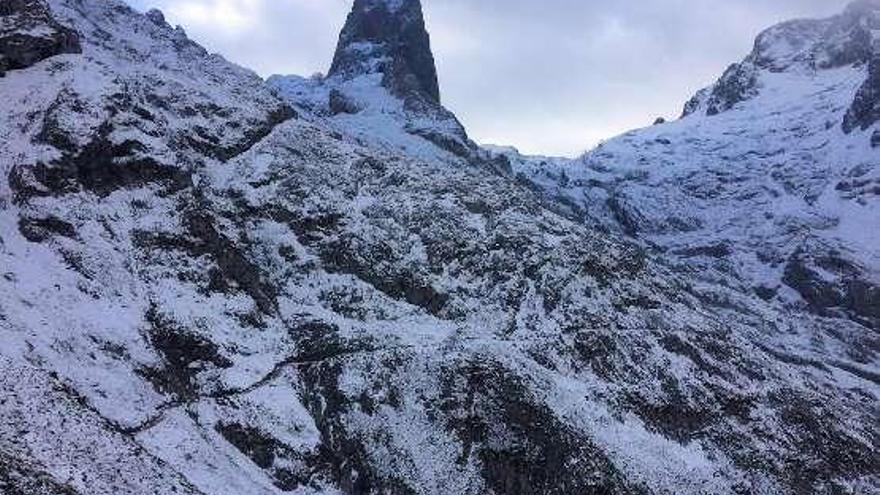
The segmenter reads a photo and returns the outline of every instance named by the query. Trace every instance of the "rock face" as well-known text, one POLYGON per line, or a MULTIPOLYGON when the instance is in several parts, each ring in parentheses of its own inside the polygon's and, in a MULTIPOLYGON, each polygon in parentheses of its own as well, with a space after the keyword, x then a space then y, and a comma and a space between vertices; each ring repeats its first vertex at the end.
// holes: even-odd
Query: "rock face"
POLYGON ((80 52, 79 35, 73 30, 63 26, 52 17, 47 6, 43 0, 5 0, 0 6, 0 76, 7 71, 26 68, 42 60, 59 54, 80 52))
POLYGON ((871 59, 868 78, 859 89, 851 106, 844 119, 843 126, 844 131, 848 133, 856 129, 866 130, 878 122, 880 122, 880 49, 878 53, 871 59))
POLYGON ((875 296, 880 285, 880 253, 876 238, 864 230, 880 218, 880 165, 876 159, 877 136, 878 58, 870 37, 880 24, 880 2, 864 1, 851 4, 842 14, 827 19, 792 21, 770 28, 760 35, 750 56, 729 68, 716 84, 700 92, 686 106, 685 116, 677 122, 632 132, 604 144, 574 163, 554 163, 544 166, 520 157, 519 172, 540 184, 550 197, 563 198, 584 221, 637 239, 678 259, 681 268, 756 294, 769 301, 832 319, 846 318, 867 328, 877 329, 875 296))
MULTIPOLYGON (((0 493, 69 495, 392 494, 447 495, 567 494, 802 495, 817 493, 880 494, 879 347, 877 332, 846 314, 876 308, 870 236, 859 251, 850 221, 877 217, 872 200, 879 175, 868 144, 836 126, 857 88, 860 67, 809 79, 769 106, 764 93, 713 117, 713 127, 699 114, 619 138, 581 161, 537 160, 542 173, 528 176, 519 156, 469 160, 447 150, 461 145, 464 156, 480 151, 461 138, 461 127, 427 96, 401 97, 385 88, 382 73, 357 72, 320 79, 275 81, 286 91, 283 101, 256 75, 208 53, 154 12, 142 16, 117 0, 50 0, 51 13, 79 32, 84 55, 13 71, 0 81, 0 96, 11 104, 0 115, 0 392, 0 493), (555 196, 538 178, 553 176, 563 164, 555 196), (819 256, 818 248, 837 239, 850 242, 819 256), (741 278, 760 260, 764 278, 741 278), (838 298, 837 288, 847 284, 866 288, 838 298), (792 121, 774 134, 776 111, 792 121), (758 281, 771 287, 753 296, 758 281)), ((397 13, 411 3, 388 0, 380 8, 397 13)))
POLYGON ((340 35, 332 66, 326 78, 306 79, 296 76, 272 76, 268 82, 297 109, 318 119, 328 116, 338 117, 333 121, 339 132, 377 145, 405 149, 410 155, 435 158, 442 154, 446 160, 485 164, 487 156, 468 136, 466 131, 454 114, 442 106, 437 74, 421 7, 420 0, 357 0, 340 35))
POLYGON ((836 314, 851 315, 858 321, 869 328, 880 330, 880 286, 863 279, 865 269, 857 266, 836 252, 823 252, 817 249, 804 249, 795 253, 786 264, 783 277, 784 283, 799 293, 815 312, 832 317, 836 314))
POLYGON ((701 92, 686 104, 683 116, 686 116, 704 108, 705 114, 711 116, 729 110, 737 104, 746 100, 756 95, 758 82, 755 66, 745 63, 731 65, 709 93, 701 92))
POLYGON ((440 103, 440 90, 428 33, 425 26, 420 0, 355 0, 353 8, 341 33, 329 75, 361 75, 367 73, 383 73, 383 85, 397 95, 403 97, 418 95, 436 103, 440 103))

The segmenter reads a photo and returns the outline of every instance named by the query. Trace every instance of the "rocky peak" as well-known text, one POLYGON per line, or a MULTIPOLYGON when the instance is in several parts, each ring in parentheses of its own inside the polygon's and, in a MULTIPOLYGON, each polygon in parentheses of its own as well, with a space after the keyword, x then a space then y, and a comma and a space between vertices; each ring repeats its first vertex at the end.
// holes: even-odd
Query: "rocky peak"
POLYGON ((439 85, 428 33, 426 29, 420 0, 355 0, 353 8, 341 33, 330 72, 331 76, 355 77, 360 75, 379 73, 383 74, 383 85, 396 95, 403 97, 420 96, 438 104, 440 100, 439 85))
POLYGON ((781 23, 766 30, 757 37, 752 52, 741 62, 730 66, 715 85, 700 92, 686 104, 683 116, 701 112, 711 116, 731 109, 738 103, 757 96, 759 92, 761 72, 779 73, 786 72, 813 74, 819 71, 849 66, 867 66, 880 51, 880 0, 858 0, 851 3, 841 14, 823 19, 803 19, 781 23))
POLYGON ((876 0, 860 0, 850 4, 842 14, 830 18, 818 20, 800 20, 783 23, 766 30, 757 39, 754 50, 750 57, 756 66, 773 71, 783 71, 797 65, 805 66, 812 69, 826 69, 868 62, 874 50, 873 43, 880 26, 880 3, 876 0))

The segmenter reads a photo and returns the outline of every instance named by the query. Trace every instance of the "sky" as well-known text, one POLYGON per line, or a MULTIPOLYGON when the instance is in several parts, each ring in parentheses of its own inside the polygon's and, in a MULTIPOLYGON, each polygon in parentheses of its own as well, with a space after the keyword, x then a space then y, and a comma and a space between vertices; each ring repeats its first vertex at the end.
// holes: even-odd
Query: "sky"
MULTIPOLYGON (((677 118, 684 104, 696 91, 716 80, 727 66, 747 56, 759 31, 778 22, 794 18, 827 16, 842 11, 849 0, 422 0, 439 74, 443 104, 458 115, 473 139, 480 143, 510 145, 530 154, 575 156, 604 140, 626 131, 648 125, 658 117, 677 118)), ((154 6, 163 10, 170 23, 182 25, 191 37, 209 49, 266 77, 273 74, 310 75, 327 70, 351 0, 128 0, 141 11, 154 6)))

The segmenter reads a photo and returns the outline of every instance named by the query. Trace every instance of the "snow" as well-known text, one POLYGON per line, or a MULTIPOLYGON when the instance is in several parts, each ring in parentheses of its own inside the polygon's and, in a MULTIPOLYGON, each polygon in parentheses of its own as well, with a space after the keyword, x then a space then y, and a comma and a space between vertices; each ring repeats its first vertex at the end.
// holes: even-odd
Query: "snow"
MULTIPOLYGON (((782 267, 767 262, 764 250, 789 255, 807 240, 836 245, 875 273, 880 259, 878 232, 864 227, 880 217, 875 196, 836 188, 842 180, 880 180, 880 170, 866 132, 844 135, 837 125, 866 69, 852 66, 814 72, 762 73, 760 94, 713 118, 700 115, 626 134, 575 160, 522 156, 512 148, 486 147, 487 157, 508 156, 515 173, 541 187, 546 198, 506 176, 451 153, 412 132, 423 129, 465 142, 456 119, 441 109, 416 111, 382 87, 380 75, 328 79, 272 78, 268 84, 113 0, 51 0, 58 17, 87 34, 83 55, 60 55, 0 80, 0 93, 14 103, 0 120, 0 256, 0 466, 10 456, 83 493, 281 494, 279 469, 305 478, 293 494, 343 493, 359 480, 426 494, 499 493, 485 473, 539 479, 532 465, 510 466, 492 460, 529 447, 538 458, 551 450, 595 444, 590 459, 574 448, 557 476, 579 475, 599 458, 620 474, 628 485, 660 493, 785 493, 788 472, 776 466, 828 460, 792 444, 815 438, 785 415, 782 393, 815 405, 800 411, 856 457, 875 448, 878 360, 870 332, 852 321, 813 317, 779 301, 764 303, 750 294, 753 283, 778 284, 782 267), (78 150, 108 121, 112 144, 138 141, 145 155, 193 180, 178 190, 158 180, 119 185, 103 195, 82 187, 53 191, 32 167, 62 158, 62 152, 38 139, 43 123, 53 118, 78 150), (232 424, 256 432, 275 448, 271 467, 259 467, 248 448, 234 445, 220 430, 232 424), (613 197, 638 211, 639 235, 627 237, 607 204, 613 197), (72 228, 27 241, 20 222, 55 218, 72 228), (674 254, 717 242, 734 247, 728 260, 674 254), (327 100, 334 89, 360 104, 360 113, 330 115, 327 100), (207 133, 217 146, 237 149, 224 159, 185 144, 207 133), (8 177, 23 168, 39 194, 18 198, 8 177), (273 89, 298 110, 301 118, 272 123, 269 114, 283 106, 273 89), (195 214, 206 218, 220 240, 212 245, 190 225, 195 214), (175 372, 183 391, 149 378, 151 371, 175 372), (253 286, 269 287, 277 309, 260 307, 253 286), (745 468, 737 456, 768 460, 768 471, 745 468), (721 410, 728 401, 748 404, 742 416, 721 410), (183 342, 156 343, 161 326, 183 342), (676 422, 689 414, 706 421, 694 427, 676 422)), ((856 470, 833 473, 840 485, 876 492, 877 476, 856 470)))
POLYGON ((413 130, 427 130, 459 140, 459 123, 445 116, 408 111, 403 100, 394 96, 381 84, 383 76, 380 72, 348 78, 336 77, 318 80, 306 79, 296 76, 272 76, 266 82, 292 104, 305 113, 320 119, 322 124, 361 144, 418 159, 443 163, 463 163, 462 159, 415 134, 413 130), (337 90, 358 104, 362 110, 355 114, 341 114, 329 117, 327 107, 331 90, 337 90))

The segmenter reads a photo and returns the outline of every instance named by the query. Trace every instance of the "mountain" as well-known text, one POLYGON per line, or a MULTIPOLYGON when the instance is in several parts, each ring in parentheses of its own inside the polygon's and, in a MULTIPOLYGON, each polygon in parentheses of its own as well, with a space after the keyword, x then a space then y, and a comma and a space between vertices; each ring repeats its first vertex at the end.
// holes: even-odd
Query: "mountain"
POLYGON ((880 217, 880 127, 877 76, 880 51, 876 33, 880 30, 880 3, 871 0, 852 3, 843 13, 828 19, 791 21, 771 28, 759 35, 753 51, 745 60, 730 67, 716 84, 699 92, 685 107, 683 119, 628 133, 609 141, 576 161, 542 165, 541 160, 511 157, 520 164, 517 171, 540 186, 546 196, 563 200, 576 215, 595 227, 627 235, 649 249, 668 254, 675 263, 709 281, 734 287, 795 311, 807 310, 824 317, 849 319, 871 329, 880 329, 880 238, 873 226, 880 217))
POLYGON ((487 159, 486 154, 468 138, 466 131, 455 115, 442 106, 436 68, 419 0, 356 0, 341 33, 331 68, 326 77, 273 76, 267 82, 306 116, 313 115, 343 133, 375 146, 404 151, 408 155, 444 161, 476 162, 487 159))
MULTIPOLYGON (((833 242, 839 252, 830 267, 850 259, 871 296, 871 221, 876 219, 872 126, 844 131, 843 120, 856 101, 871 101, 869 62, 787 71, 759 69, 757 94, 711 116, 696 110, 681 120, 623 136, 575 162, 523 157, 509 150, 478 148, 432 90, 420 3, 408 0, 356 1, 329 76, 309 80, 285 76, 268 81, 205 51, 155 10, 142 15, 117 0, 31 1, 1 19, 4 32, 28 33, 23 45, 38 55, 9 68, 0 85, 8 110, 0 119, 0 307, 0 492, 18 495, 189 494, 515 494, 519 493, 696 494, 880 493, 878 339, 868 304, 818 309, 792 291, 754 291, 748 264, 759 245, 777 248, 783 266, 793 245, 808 263, 824 260, 810 246, 833 242), (41 52, 47 35, 77 42, 41 52), (779 220, 753 224, 756 204, 779 220), (379 58, 350 57, 358 45, 379 58), (728 256, 713 236, 729 238, 728 256), (31 30, 33 18, 52 29, 31 30), (797 235, 811 242, 784 244, 797 235)), ((22 44, 0 44, 4 61, 22 44)), ((827 267, 820 282, 838 287, 827 267)))

